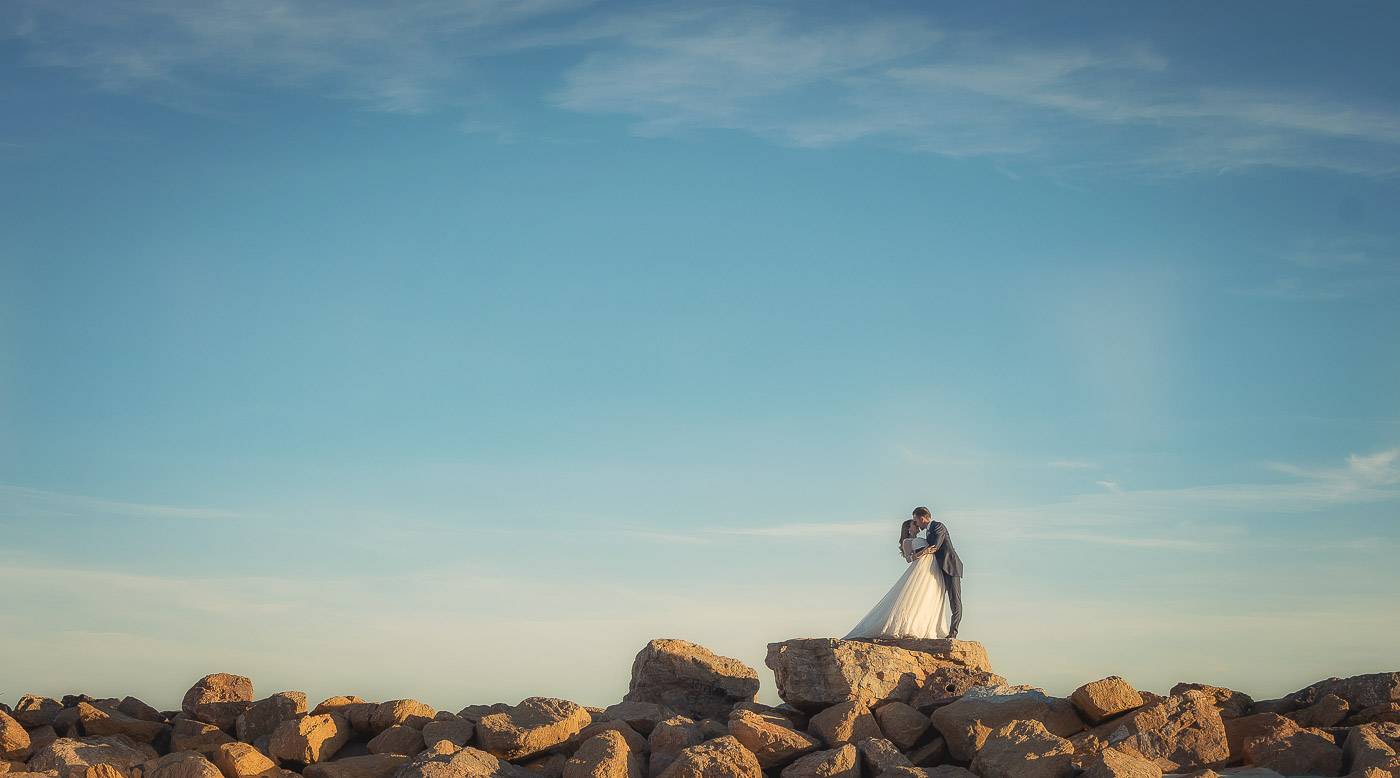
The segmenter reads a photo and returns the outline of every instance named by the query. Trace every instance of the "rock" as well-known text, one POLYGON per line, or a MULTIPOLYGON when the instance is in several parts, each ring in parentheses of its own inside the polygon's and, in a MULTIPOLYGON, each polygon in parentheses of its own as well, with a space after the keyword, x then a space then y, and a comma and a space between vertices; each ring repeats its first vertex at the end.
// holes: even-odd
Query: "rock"
POLYGON ((846 744, 834 749, 811 753, 796 760, 781 772, 781 778, 860 778, 860 773, 857 748, 851 744, 846 744))
POLYGON ((952 765, 939 765, 925 768, 913 767, 895 767, 885 772, 880 778, 978 778, 975 774, 964 768, 952 765))
POLYGON ((1122 678, 1118 676, 1110 676, 1106 678, 1088 683, 1078 688, 1070 697, 1072 703, 1086 721, 1097 724, 1115 716, 1140 707, 1145 703, 1141 694, 1122 678))
POLYGON ((884 734, 870 709, 858 701, 846 701, 832 706, 811 717, 808 731, 820 738, 828 747, 832 748, 848 743, 854 743, 867 738, 883 738, 884 734))
POLYGON ((923 767, 940 765, 947 761, 948 757, 946 742, 942 737, 935 736, 929 742, 908 752, 909 759, 916 766, 923 767))
POLYGON ((24 761, 29 755, 31 750, 31 739, 28 732, 21 723, 9 714, 0 712, 0 759, 24 761))
POLYGON ((29 734, 31 741, 31 753, 36 752, 51 743, 58 738, 58 735, 52 726, 47 725, 29 730, 29 734))
POLYGON ((1069 778, 1075 771, 1071 763, 1073 748, 1069 741, 1052 733, 1038 720, 1017 720, 1000 726, 987 736, 972 761, 971 770, 981 778, 1069 778))
POLYGON ((719 721, 715 719, 704 719, 697 722, 702 734, 702 740, 708 740, 726 736, 728 735, 728 730, 727 723, 719 721))
POLYGON ((435 720, 424 725, 422 731, 422 738, 426 746, 430 746, 434 743, 441 741, 448 741, 459 747, 464 746, 471 742, 474 732, 474 723, 464 719, 455 718, 451 720, 435 720))
POLYGON ((609 721, 617 720, 622 721, 640 734, 649 735, 657 723, 678 716, 677 712, 666 706, 650 702, 623 702, 608 707, 594 720, 609 721))
POLYGON ((78 702, 75 702, 73 707, 66 708, 58 713, 54 718, 52 726, 61 735, 67 737, 77 737, 81 735, 79 731, 79 717, 78 702))
POLYGON ((410 699, 401 699, 382 702, 375 708, 370 721, 370 729, 376 734, 396 725, 401 725, 419 729, 435 718, 435 710, 423 703, 410 699))
POLYGON ((764 778, 762 769, 756 757, 731 736, 724 736, 684 749, 670 766, 658 776, 652 778, 764 778))
POLYGON ((724 719, 737 703, 754 701, 759 687, 757 672, 736 659, 716 655, 705 647, 682 640, 660 639, 650 641, 638 654, 634 660, 629 690, 623 700, 627 702, 649 702, 663 705, 682 715, 697 719, 711 717, 724 719))
POLYGON ((807 734, 783 725, 776 724, 751 710, 734 710, 729 719, 729 732, 742 745, 756 756, 762 769, 773 769, 783 767, 798 757, 816 750, 821 746, 821 741, 807 734))
POLYGON ((1347 678, 1331 678, 1311 685, 1288 696, 1299 708, 1310 706, 1327 694, 1333 694, 1345 700, 1352 709, 1361 709, 1386 703, 1400 702, 1400 672, 1366 674, 1347 678))
POLYGON ((584 728, 560 749, 570 755, 586 741, 606 731, 614 731, 623 737, 629 748, 633 753, 640 754, 648 750, 648 740, 622 721, 599 721, 584 728))
POLYGON ((188 718, 177 718, 173 721, 170 744, 171 751, 193 750, 203 753, 210 753, 220 745, 233 742, 233 739, 216 725, 203 722, 188 718))
POLYGON ((777 723, 781 723, 795 729, 805 730, 810 718, 808 715, 785 704, 778 706, 771 706, 756 702, 744 702, 735 706, 734 710, 749 710, 759 714, 777 723))
MULTIPOLYGON (((412 756, 425 749, 425 740, 421 731, 406 725, 394 725, 384 730, 369 741, 368 750, 372 755, 389 754, 412 756)), ((463 722, 469 726, 470 722, 463 722)))
POLYGON ((1331 727, 1336 726, 1346 719, 1350 711, 1350 707, 1346 700, 1332 693, 1324 695, 1311 705, 1286 715, 1302 727, 1331 727))
POLYGON ((913 763, 898 750, 890 740, 883 738, 865 738, 855 744, 863 764, 867 771, 877 776, 895 767, 913 767, 913 763))
POLYGON ((1273 770, 1286 775, 1339 776, 1342 766, 1342 751, 1322 731, 1311 729, 1299 729, 1287 734, 1276 733, 1248 738, 1244 744, 1245 759, 1251 764, 1273 770))
POLYGON ((1066 737, 1082 731, 1085 726, 1068 700, 1052 697, 1031 686, 976 687, 954 703, 935 710, 931 717, 932 722, 945 739, 951 756, 958 761, 969 762, 990 733, 1013 721, 1039 721, 1053 736, 1066 737))
POLYGON ((311 710, 311 714, 337 713, 347 718, 346 709, 356 705, 374 705, 355 695, 337 695, 324 700, 311 710))
POLYGON ((218 769, 225 778, 251 778, 273 769, 277 766, 269 757, 249 744, 237 741, 221 744, 208 752, 208 758, 218 769))
POLYGON ((405 764, 394 774, 395 778, 539 778, 534 772, 501 760, 487 752, 468 746, 455 751, 443 753, 425 753, 405 764))
POLYGON ((520 765, 538 777, 547 778, 563 778, 564 769, 569 757, 559 753, 552 753, 532 760, 520 765))
POLYGON ((1364 708, 1353 713, 1348 721, 1348 725, 1355 726, 1370 723, 1400 723, 1400 703, 1385 703, 1364 708))
POLYGON ((637 759, 623 735, 616 730, 606 730, 584 742, 577 751, 564 765, 563 778, 641 778, 642 773, 637 759))
POLYGON ((1201 691, 1191 690, 1142 708, 1092 730, 1111 747, 1137 754, 1154 762, 1166 772, 1193 767, 1213 767, 1223 765, 1230 755, 1224 724, 1213 697, 1201 691))
POLYGON ((136 719, 160 723, 167 723, 166 717, 159 711, 137 698, 128 695, 120 701, 116 708, 118 712, 136 719))
POLYGON ((82 778, 87 769, 95 765, 107 764, 124 771, 157 757, 156 751, 148 746, 139 746, 123 736, 100 736, 102 737, 59 738, 30 756, 27 766, 31 772, 56 774, 60 778, 82 778))
POLYGON ((541 697, 530 697, 505 712, 494 713, 481 717, 476 726, 477 739, 487 751, 500 758, 509 760, 525 758, 567 741, 591 722, 591 717, 580 705, 564 700, 541 697))
POLYGON ((701 743, 704 739, 699 726, 690 718, 675 716, 658 723, 649 735, 648 744, 650 755, 648 775, 657 776, 667 768, 684 749, 701 743))
POLYGON ((223 775, 218 768, 201 754, 193 751, 178 751, 146 762, 141 765, 141 778, 223 778, 223 775))
POLYGON ((63 710, 63 706, 56 700, 49 698, 25 693, 18 701, 11 715, 23 726, 28 729, 32 729, 53 724, 55 717, 63 710))
POLYGON ((215 673, 204 677, 188 690, 182 701, 182 711, 191 717, 204 722, 214 724, 227 731, 234 729, 237 718, 253 703, 253 684, 249 678, 226 673, 215 673))
POLYGON ((991 667, 981 643, 953 640, 901 641, 893 645, 822 638, 807 638, 769 644, 766 665, 773 670, 780 698, 801 711, 814 712, 841 702, 859 700, 871 705, 888 700, 909 701, 930 676, 940 668, 960 667, 989 672, 991 667))
POLYGON ((79 720, 84 734, 93 736, 114 735, 124 735, 136 741, 150 743, 154 742, 170 729, 163 723, 134 718, 114 709, 103 710, 83 701, 77 705, 79 720))
POLYGON ((1255 703, 1247 694, 1226 688, 1196 683, 1184 683, 1177 684, 1170 689, 1169 696, 1181 696, 1187 691, 1197 691, 1207 694, 1220 712, 1221 717, 1226 719, 1239 717, 1250 713, 1255 703))
POLYGON ((476 723, 482 717, 489 714, 509 711, 513 707, 505 703, 496 703, 489 705, 469 705, 465 707, 457 714, 460 718, 476 723))
POLYGON ((269 736, 283 722, 307 713, 307 698, 305 692, 295 691, 283 691, 253 703, 248 709, 238 716, 235 725, 237 739, 246 743, 253 743, 261 738, 269 736))
POLYGON ((1400 724, 1387 723, 1361 725, 1355 728, 1347 738, 1343 746, 1344 763, 1353 774, 1368 770, 1388 771, 1392 775, 1400 775, 1400 729, 1400 724))
POLYGON ((1245 760, 1244 744, 1247 740, 1262 736, 1285 736, 1298 731, 1302 728, 1292 720, 1274 713, 1259 713, 1223 721, 1230 755, 1228 764, 1240 764, 1245 760))
POLYGON ((277 760, 311 764, 330 759, 351 737, 351 730, 347 721, 337 713, 306 715, 282 722, 270 735, 268 741, 268 754, 277 760))
POLYGON ((409 759, 407 755, 380 753, 338 759, 309 765, 303 771, 304 778, 388 778, 396 773, 409 759))
POLYGON ((1139 756, 1112 749, 1108 749, 1097 753, 1075 756, 1071 764, 1077 769, 1083 771, 1078 778, 1161 778, 1163 774, 1161 768, 1155 763, 1139 756))
POLYGON ((907 751, 919 743, 932 725, 928 717, 921 713, 913 706, 898 701, 886 703, 875 709, 875 720, 879 722, 881 732, 902 751, 907 751))

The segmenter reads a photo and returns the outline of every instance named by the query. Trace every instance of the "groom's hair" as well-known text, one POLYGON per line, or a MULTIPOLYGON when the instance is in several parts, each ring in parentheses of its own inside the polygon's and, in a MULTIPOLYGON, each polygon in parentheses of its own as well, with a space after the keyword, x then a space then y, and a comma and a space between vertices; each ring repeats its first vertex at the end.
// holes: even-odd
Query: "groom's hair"
POLYGON ((917 518, 931 518, 931 512, 927 507, 919 506, 912 511, 912 515, 917 518))

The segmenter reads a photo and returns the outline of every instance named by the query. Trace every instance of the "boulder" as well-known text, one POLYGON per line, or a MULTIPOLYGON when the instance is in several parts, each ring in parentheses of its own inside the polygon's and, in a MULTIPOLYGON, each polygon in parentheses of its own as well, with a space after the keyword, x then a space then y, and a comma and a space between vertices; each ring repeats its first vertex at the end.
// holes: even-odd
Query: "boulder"
POLYGON ((425 749, 425 741, 421 731, 406 725, 394 725, 381 732, 369 741, 367 747, 370 754, 391 754, 412 756, 425 749))
POLYGON ((252 778, 273 769, 277 766, 269 757, 249 744, 236 741, 222 744, 209 751, 207 756, 225 778, 252 778))
POLYGON ((413 699, 399 699, 384 702, 375 707, 370 719, 370 728, 373 733, 379 733, 393 726, 401 725, 419 729, 434 719, 436 712, 432 707, 413 699))
POLYGON ((246 743, 253 743, 261 738, 269 736, 283 722, 307 713, 307 698, 305 692, 295 691, 282 691, 254 703, 236 719, 235 728, 237 739, 246 743))
POLYGON ((832 706, 811 717, 807 731, 820 738, 830 749, 848 743, 854 743, 867 738, 882 738, 884 735, 877 720, 868 707, 859 701, 846 701, 832 706))
POLYGON ((1000 726, 987 735, 972 761, 970 770, 981 778, 1068 778, 1076 772, 1071 762, 1074 749, 1069 741, 1052 733, 1039 720, 1017 720, 1000 726))
POLYGON ((520 765, 538 778, 563 778, 565 765, 567 764, 569 757, 561 753, 551 753, 531 760, 520 765))
POLYGON ((929 742, 908 752, 909 759, 916 766, 922 767, 939 765, 945 763, 948 759, 948 754, 946 742, 943 738, 935 735, 929 742))
POLYGON ((476 704, 467 706, 461 709, 458 713, 458 717, 475 723, 482 717, 489 714, 509 711, 512 706, 506 703, 496 703, 488 705, 476 704))
POLYGON ((173 722, 170 743, 170 751, 192 750, 207 754, 222 744, 234 742, 233 738, 227 734, 216 725, 188 718, 176 718, 173 722))
POLYGON ((310 764, 330 759, 351 737, 351 730, 347 721, 337 713, 305 715, 280 723, 268 738, 268 754, 276 760, 310 764))
POLYGON ((1287 714, 1288 717, 1303 727, 1317 727, 1321 728, 1337 726, 1346 719, 1350 711, 1350 706, 1345 699, 1331 693, 1327 693, 1308 706, 1287 714))
POLYGON ((253 685, 250 678, 226 673, 215 673, 203 677, 189 689, 182 700, 182 710, 186 715, 204 722, 214 724, 227 731, 233 731, 238 717, 253 703, 253 685))
POLYGON ((58 738, 58 735, 52 726, 47 725, 29 730, 29 734, 31 742, 31 753, 36 752, 51 743, 58 738))
POLYGON ((331 761, 308 765, 303 771, 304 778, 388 778, 396 773, 409 759, 407 755, 380 753, 336 759, 331 761))
POLYGON ((849 743, 834 749, 815 752, 801 757, 782 770, 780 778, 860 778, 861 774, 858 757, 858 752, 855 746, 849 743))
POLYGON ((1177 684, 1170 689, 1169 696, 1180 696, 1189 691, 1196 691, 1201 692, 1209 696, 1219 711, 1222 718, 1226 719, 1239 717, 1251 712, 1254 702, 1249 695, 1228 688, 1196 683, 1183 683, 1177 684))
POLYGON ((1355 726, 1371 723, 1400 723, 1400 703, 1385 703, 1364 708, 1353 713, 1347 721, 1348 725, 1355 726))
POLYGON ((814 712, 841 702, 858 700, 870 705, 889 700, 909 701, 939 668, 961 667, 988 672, 992 669, 981 643, 953 640, 898 641, 892 644, 819 638, 806 638, 769 644, 765 663, 774 673, 780 698, 803 712, 814 712))
MULTIPOLYGON (((501 760, 487 752, 469 746, 454 751, 440 752, 427 752, 401 766, 395 774, 395 778, 539 778, 534 772, 501 760)), ((305 778, 316 778, 308 774, 305 778)))
POLYGON ((23 761, 29 756, 32 744, 30 735, 21 723, 9 714, 0 711, 0 759, 23 761))
POLYGON ((821 741, 803 732, 775 723, 756 712, 748 710, 734 710, 729 719, 729 732, 741 744, 756 756, 762 768, 769 770, 783 767, 798 757, 816 750, 821 746, 821 741))
POLYGON ((897 767, 914 767, 913 763, 896 748, 892 742, 884 738, 865 738, 855 744, 860 756, 860 760, 867 772, 878 775, 897 767))
POLYGON ((1331 678, 1311 685, 1288 696, 1299 708, 1310 706, 1329 693, 1344 699, 1354 710, 1387 703, 1400 702, 1400 672, 1368 674, 1346 678, 1331 678))
POLYGON ((929 713, 936 708, 952 703, 973 688, 981 686, 1002 686, 1007 684, 1006 679, 994 673, 958 666, 950 666, 937 669, 930 674, 909 700, 909 704, 924 713, 929 713))
POLYGON ((1110 676, 1103 679, 1085 684, 1072 693, 1070 700, 1086 721, 1097 724, 1113 717, 1142 706, 1144 701, 1140 693, 1119 676, 1110 676))
POLYGON ((754 701, 759 687, 757 672, 736 659, 716 655, 705 647, 682 640, 659 639, 650 641, 637 655, 633 664, 629 690, 623 700, 627 702, 650 702, 665 706, 682 715, 697 719, 711 717, 724 719, 737 703, 754 701))
POLYGON ((79 718, 78 701, 71 707, 66 707, 55 716, 52 725, 59 734, 66 737, 77 737, 81 735, 79 731, 79 718))
POLYGON ((84 702, 80 702, 77 707, 80 724, 85 735, 95 736, 112 735, 124 735, 136 741, 150 743, 154 742, 170 729, 165 723, 134 718, 114 709, 103 710, 84 702))
POLYGON ((202 754, 192 751, 178 751, 143 763, 140 767, 141 778, 225 778, 220 770, 202 754))
POLYGON ((936 709, 931 717, 932 722, 945 739, 951 756, 958 761, 970 761, 988 735, 1012 721, 1035 721, 1041 723, 1048 732, 1058 737, 1067 737, 1083 730, 1085 726, 1068 700, 1052 697, 1033 687, 1015 686, 975 687, 953 704, 936 709))
POLYGON ((908 751, 917 745, 931 728, 930 718, 904 702, 892 701, 881 706, 874 711, 879 727, 886 737, 901 750, 908 751))
POLYGON ((659 722, 678 716, 677 712, 666 706, 650 702, 622 702, 608 707, 600 714, 594 717, 594 721, 623 721, 635 731, 643 735, 648 735, 659 722))
POLYGON ((1343 760, 1346 767, 1353 775, 1367 770, 1389 771, 1391 775, 1400 775, 1400 724, 1388 723, 1360 725, 1351 731, 1343 746, 1343 760))
POLYGON ((471 742, 474 732, 474 724, 470 721, 458 718, 447 720, 435 720, 424 725, 421 734, 426 747, 440 741, 447 741, 459 747, 464 746, 471 742))
POLYGON ((121 735, 77 738, 59 738, 30 756, 27 766, 31 772, 56 774, 59 778, 82 778, 89 767, 106 764, 121 770, 128 770, 158 756, 150 746, 136 744, 121 735))
POLYGON ((1078 770, 1082 771, 1079 778, 1161 778, 1163 773, 1160 767, 1155 763, 1139 756, 1114 749, 1108 749, 1094 753, 1074 756, 1071 764, 1078 770))
POLYGON ((167 717, 159 711, 139 699, 132 696, 126 696, 117 705, 116 710, 121 713, 130 717, 147 721, 162 723, 167 723, 167 717))
POLYGON ((32 729, 53 724, 55 717, 63 710, 63 706, 57 700, 32 694, 25 694, 18 700, 11 715, 23 726, 28 729, 32 729))
POLYGON ((1153 761, 1165 771, 1177 771, 1184 768, 1214 767, 1223 765, 1230 755, 1224 723, 1212 697, 1201 691, 1191 690, 1144 707, 1097 728, 1091 734, 1102 738, 1108 746, 1136 754, 1153 761))
POLYGON ((623 737, 630 750, 637 754, 641 754, 648 750, 648 740, 622 721, 599 721, 586 727, 558 749, 570 756, 586 741, 606 731, 614 731, 623 737))
POLYGON ((929 767, 894 767, 882 774, 881 778, 979 778, 974 774, 965 768, 953 765, 940 765, 929 767))
POLYGON ((1250 739, 1263 736, 1285 736, 1298 731, 1302 728, 1292 720, 1274 713, 1257 713, 1232 719, 1228 719, 1223 722, 1226 732, 1229 754, 1228 764, 1242 764, 1245 758, 1244 743, 1250 739))
POLYGON ((704 739, 700 727, 690 718, 675 716, 658 723, 652 730, 648 738, 648 745, 650 753, 648 775, 657 776, 667 768, 685 748, 700 744, 704 739))
POLYGON ((324 700, 311 710, 311 714, 337 713, 349 719, 346 709, 352 706, 361 705, 370 705, 372 710, 375 705, 355 695, 337 695, 324 700))
POLYGON ((566 742, 591 722, 591 717, 580 705, 564 700, 541 697, 530 697, 506 711, 482 716, 476 725, 476 737, 485 750, 500 758, 509 760, 525 758, 566 742))
POLYGON ((565 764, 563 770, 563 778, 641 778, 642 774, 638 760, 624 736, 617 730, 609 729, 585 741, 565 764))
POLYGON ((1288 775, 1339 776, 1342 766, 1342 751, 1319 729, 1300 729, 1286 734, 1276 733, 1248 738, 1243 745, 1247 763, 1288 775))
POLYGON ((670 765, 659 775, 652 778, 765 778, 762 769, 756 757, 731 736, 724 736, 684 749, 670 765))
POLYGON ((801 712, 788 705, 771 706, 756 702, 746 702, 737 704, 734 709, 750 710, 775 721, 781 720, 786 722, 787 726, 797 729, 805 730, 810 718, 808 714, 801 712))

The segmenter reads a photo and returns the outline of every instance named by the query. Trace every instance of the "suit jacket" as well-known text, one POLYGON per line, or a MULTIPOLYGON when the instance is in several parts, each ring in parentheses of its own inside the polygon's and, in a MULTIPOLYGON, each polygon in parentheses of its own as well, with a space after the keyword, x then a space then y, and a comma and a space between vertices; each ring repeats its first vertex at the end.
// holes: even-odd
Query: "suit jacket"
POLYGON ((963 577, 963 565, 951 541, 946 525, 934 520, 929 526, 926 532, 926 538, 930 546, 935 549, 934 553, 938 564, 946 576, 955 577, 963 577))

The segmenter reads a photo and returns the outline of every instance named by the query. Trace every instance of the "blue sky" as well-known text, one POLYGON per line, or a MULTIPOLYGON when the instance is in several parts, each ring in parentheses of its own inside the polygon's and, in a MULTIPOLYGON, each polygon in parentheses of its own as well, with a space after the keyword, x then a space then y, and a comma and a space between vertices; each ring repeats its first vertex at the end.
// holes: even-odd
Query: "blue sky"
POLYGON ((760 667, 766 641, 845 632, 902 572, 893 537, 911 507, 927 503, 949 523, 967 564, 965 637, 984 640, 1003 674, 1059 692, 1112 672, 1160 692, 1177 680, 1208 680, 1271 697, 1322 677, 1394 669, 1400 574, 1400 84, 1393 4, 1072 5, 607 4, 560 0, 380 4, 121 1, 74 7, 21 0, 0 8, 0 581, 8 630, 0 637, 0 694, 132 693, 169 706, 197 676, 220 669, 252 675, 260 689, 416 697, 445 708, 547 693, 604 705, 621 697, 632 655, 651 636, 689 637, 760 667))

